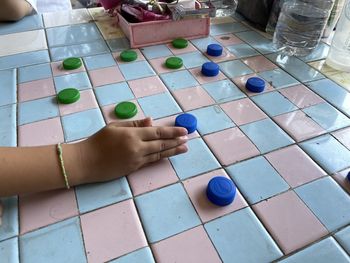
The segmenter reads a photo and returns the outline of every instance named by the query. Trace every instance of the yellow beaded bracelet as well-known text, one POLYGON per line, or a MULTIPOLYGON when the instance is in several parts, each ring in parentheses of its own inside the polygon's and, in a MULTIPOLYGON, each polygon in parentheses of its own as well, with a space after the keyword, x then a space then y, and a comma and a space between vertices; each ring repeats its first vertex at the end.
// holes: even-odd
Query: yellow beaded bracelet
POLYGON ((64 167, 63 152, 62 147, 60 143, 57 144, 57 149, 59 157, 61 167, 65 182, 66 188, 69 189, 70 189, 70 187, 67 174, 66 175, 65 165, 64 167))

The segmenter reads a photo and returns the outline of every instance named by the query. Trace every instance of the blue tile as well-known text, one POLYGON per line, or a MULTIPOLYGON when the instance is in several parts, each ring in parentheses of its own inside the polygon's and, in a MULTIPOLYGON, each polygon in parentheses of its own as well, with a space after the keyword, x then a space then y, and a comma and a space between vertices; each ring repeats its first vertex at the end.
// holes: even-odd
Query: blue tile
POLYGON ((92 184, 83 185, 76 188, 76 194, 80 213, 83 213, 112 204, 125 200, 132 197, 130 189, 127 181, 125 177, 108 182, 92 184))
POLYGON ((243 131, 249 138, 257 147, 262 154, 287 146, 295 142, 280 128, 272 121, 269 119, 265 119, 259 121, 244 125, 240 127, 243 131))
POLYGON ((235 126, 235 125, 232 121, 224 112, 219 106, 215 105, 198 109, 188 112, 196 116, 198 122, 197 126, 197 130, 199 131, 201 135, 204 135, 215 132, 230 128, 235 126))
POLYGON ((244 93, 234 84, 229 80, 224 80, 220 81, 203 84, 202 86, 214 99, 217 103, 221 103, 239 99, 246 97, 244 93))
POLYGON ((299 59, 295 57, 288 56, 284 56, 277 53, 273 54, 272 54, 265 56, 281 67, 295 78, 300 81, 302 82, 306 82, 321 79, 325 77, 320 73, 307 64, 299 59))
POLYGON ((135 200, 148 240, 152 243, 159 241, 194 227, 200 224, 200 221, 186 193, 181 184, 178 183, 143 195, 136 197, 135 200))
POLYGON ((7 263, 19 263, 19 256, 18 241, 17 237, 15 238, 9 239, 0 243, 0 254, 2 262, 7 263))
POLYGON ((276 52, 276 50, 273 45, 272 40, 266 38, 254 31, 246 31, 248 32, 243 32, 235 34, 237 36, 241 39, 246 42, 260 52, 260 53, 265 54, 276 52))
POLYGON ((6 70, 0 71, 1 95, 0 98, 0 106, 16 103, 17 99, 16 78, 16 71, 17 70, 14 69, 10 70, 6 70))
POLYGON ((323 135, 325 136, 318 137, 311 140, 306 141, 300 144, 301 147, 321 166, 330 174, 340 171, 350 166, 350 151, 346 148, 334 138, 329 135, 323 135))
POLYGON ((128 49, 130 49, 130 44, 128 39, 126 38, 118 38, 116 39, 112 39, 106 40, 109 47, 111 51, 115 52, 116 51, 122 51, 128 49))
POLYGON ((162 74, 160 76, 162 80, 168 88, 169 89, 173 91, 180 89, 196 86, 200 84, 197 81, 190 72, 186 70, 181 70, 183 71, 179 71, 162 74), (181 79, 181 81, 178 80, 181 79))
POLYGON ((289 189, 289 186, 278 173, 269 163, 265 158, 260 156, 228 167, 227 170, 229 174, 246 199, 248 200, 249 204, 254 204, 261 201, 269 198, 280 193, 285 191, 289 189))
POLYGON ((134 62, 130 63, 122 64, 119 65, 120 70, 126 80, 130 80, 143 78, 152 76, 156 75, 154 71, 147 61, 137 61, 139 62, 134 62))
POLYGON ((80 225, 78 218, 72 218, 26 234, 20 237, 20 258, 23 263, 33 263, 44 262, 59 263, 63 262, 67 263, 86 262, 84 247, 80 225))
POLYGON ((49 63, 45 63, 45 64, 34 65, 30 66, 22 67, 18 69, 18 82, 21 83, 32 81, 36 80, 49 78, 52 77, 52 73, 50 64, 49 63))
POLYGON ((230 61, 219 63, 220 69, 227 77, 232 78, 238 77, 240 76, 249 74, 254 73, 247 65, 242 62, 238 60, 232 60, 234 61, 230 61))
POLYGON ((322 42, 320 42, 316 48, 312 53, 307 56, 302 57, 298 57, 305 62, 309 62, 319 60, 325 59, 327 56, 329 52, 330 46, 322 42))
POLYGON ((87 43, 102 39, 98 29, 94 23, 88 23, 86 24, 82 24, 67 26, 55 27, 46 29, 48 43, 49 47, 61 46, 65 45, 65 46, 83 43, 87 43))
POLYGON ((62 117, 62 124, 64 132, 66 142, 74 141, 88 137, 92 135, 105 126, 105 122, 99 109, 90 109, 90 110, 72 114, 68 115, 62 117))
POLYGON ((50 48, 50 52, 52 60, 52 61, 56 61, 63 60, 69 57, 81 57, 95 55, 104 53, 109 52, 109 50, 104 40, 100 40, 93 42, 89 43, 81 44, 66 46, 50 48))
POLYGON ((168 47, 166 45, 162 44, 163 45, 157 45, 146 47, 140 48, 140 49, 143 54, 148 60, 163 57, 172 56, 172 54, 168 47))
POLYGON ((247 27, 240 23, 224 23, 220 24, 212 24, 210 27, 210 35, 214 36, 232 33, 235 33, 249 30, 247 27))
POLYGON ((93 70, 108 67, 115 66, 116 64, 116 63, 113 57, 109 52, 108 54, 104 54, 92 56, 87 57, 83 58, 85 65, 88 70, 93 70))
POLYGON ((329 236, 329 238, 323 240, 303 250, 302 250, 295 254, 279 262, 282 263, 316 263, 314 262, 321 263, 328 263, 333 262, 342 263, 346 263, 350 262, 350 258, 333 238, 329 236))
POLYGON ((57 102, 56 97, 47 97, 41 99, 19 103, 18 110, 18 124, 21 125, 42 120, 48 119, 59 116, 59 111, 57 102))
POLYGON ((328 131, 332 131, 349 126, 350 126, 350 119, 337 110, 332 106, 329 104, 325 102, 326 103, 322 103, 306 108, 304 108, 303 111, 323 128, 328 131))
POLYGON ((257 51, 247 44, 237 44, 235 45, 227 46, 227 49, 238 58, 242 58, 254 56, 259 55, 259 54, 257 51))
POLYGON ((198 49, 203 52, 205 52, 207 50, 207 46, 210 44, 219 44, 220 46, 220 43, 216 41, 213 37, 209 36, 204 38, 194 39, 190 40, 193 45, 198 49))
POLYGON ((94 89, 95 93, 96 96, 100 106, 104 106, 124 101, 133 100, 134 96, 131 90, 126 82, 120 82, 122 83, 118 83, 101 86, 97 88, 94 89))
POLYGON ((169 158, 179 178, 183 180, 196 175, 216 169, 220 167, 220 165, 216 159, 202 139, 199 138, 190 140, 187 144, 188 148, 188 152, 169 158))
POLYGON ((15 33, 40 29, 43 28, 43 24, 41 15, 30 15, 32 16, 27 16, 16 22, 4 22, 0 23, 0 35, 15 33))
POLYGON ((24 66, 37 64, 46 63, 50 62, 50 58, 47 50, 40 50, 38 51, 30 52, 7 56, 0 57, 0 70, 5 69, 22 67, 24 66))
POLYGON ((285 97, 283 96, 278 92, 269 92, 264 94, 252 97, 251 99, 266 113, 271 117, 290 112, 299 109, 285 97))
POLYGON ((111 263, 135 263, 139 262, 146 263, 155 263, 152 253, 149 247, 145 247, 143 248, 138 250, 121 257, 115 260, 108 262, 111 263))
POLYGON ((273 240, 251 210, 250 208, 246 208, 214 220, 206 224, 205 223, 205 228, 209 235, 210 239, 211 239, 223 262, 271 262, 277 259, 283 255, 273 240))
POLYGON ((149 116, 155 119, 169 116, 181 112, 180 108, 176 102, 170 94, 171 93, 165 92, 167 93, 163 93, 145 97, 141 98, 138 99, 139 104, 145 114, 145 116, 149 116))
POLYGON ((350 226, 347 226, 347 227, 336 233, 334 236, 336 239, 340 244, 347 252, 348 253, 350 253, 350 226))
POLYGON ((91 82, 90 84, 89 78, 86 72, 79 72, 81 73, 77 73, 65 75, 54 77, 55 88, 57 93, 64 89, 73 87, 79 90, 83 90, 91 88, 91 82))
POLYGON ((190 69, 191 68, 200 67, 205 63, 211 61, 200 52, 196 51, 197 52, 193 52, 176 55, 179 57, 183 60, 183 64, 186 68, 190 69))
POLYGON ((300 84, 300 82, 281 69, 274 69, 274 70, 262 72, 258 73, 258 75, 268 82, 270 84, 275 88, 278 89, 296 85, 300 84))
POLYGON ((19 234, 18 213, 18 198, 16 197, 6 197, 4 198, 0 198, 0 203, 1 201, 3 211, 2 212, 2 223, 0 229, 0 241, 14 237, 18 235, 19 234))
POLYGON ((321 80, 320 80, 308 83, 307 86, 311 89, 316 93, 326 100, 345 114, 350 117, 350 93, 346 90, 334 82, 328 79, 323 79, 321 80))
POLYGON ((17 114, 16 108, 16 104, 11 104, 11 105, 0 107, 0 121, 1 119, 0 126, 0 146, 2 146, 13 147, 17 145, 16 140, 17 142, 17 137, 16 112, 17 114))
POLYGON ((323 178, 305 185, 299 187, 294 190, 298 195, 311 210, 326 228, 331 232, 337 229, 350 223, 350 197, 330 176, 323 178))

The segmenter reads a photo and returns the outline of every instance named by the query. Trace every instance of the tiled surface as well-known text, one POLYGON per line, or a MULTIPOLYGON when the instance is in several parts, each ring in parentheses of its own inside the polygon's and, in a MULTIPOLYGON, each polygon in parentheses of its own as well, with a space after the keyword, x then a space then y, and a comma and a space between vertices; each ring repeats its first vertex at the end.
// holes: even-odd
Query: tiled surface
POLYGON ((338 232, 334 235, 336 239, 349 254, 350 250, 350 227, 347 227, 338 232))

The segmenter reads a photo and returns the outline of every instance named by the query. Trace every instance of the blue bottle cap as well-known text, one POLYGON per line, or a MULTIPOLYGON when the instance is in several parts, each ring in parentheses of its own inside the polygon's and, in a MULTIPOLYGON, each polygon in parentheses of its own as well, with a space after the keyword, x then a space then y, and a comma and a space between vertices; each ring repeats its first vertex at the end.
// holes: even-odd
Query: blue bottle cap
POLYGON ((175 126, 179 127, 183 127, 187 129, 188 133, 189 134, 194 132, 197 128, 197 119, 194 115, 186 113, 180 115, 178 115, 175 120, 175 126))
POLYGON ((346 178, 349 184, 350 182, 350 173, 349 171, 346 177, 346 178))
POLYGON ((256 77, 251 77, 253 78, 249 78, 246 83, 246 87, 249 91, 257 93, 264 91, 265 87, 265 81, 263 79, 256 77))
POLYGON ((202 65, 202 71, 201 69, 202 74, 209 77, 218 75, 219 73, 219 65, 213 62, 207 62, 202 65))
POLYGON ((222 55, 223 49, 221 45, 217 44, 211 44, 207 46, 207 53, 208 55, 217 57, 222 55))
POLYGON ((221 176, 218 176, 211 179, 208 184, 206 192, 208 199, 214 204, 220 206, 224 206, 228 205, 232 203, 235 197, 236 191, 236 187, 234 183, 229 179, 225 177, 221 176))

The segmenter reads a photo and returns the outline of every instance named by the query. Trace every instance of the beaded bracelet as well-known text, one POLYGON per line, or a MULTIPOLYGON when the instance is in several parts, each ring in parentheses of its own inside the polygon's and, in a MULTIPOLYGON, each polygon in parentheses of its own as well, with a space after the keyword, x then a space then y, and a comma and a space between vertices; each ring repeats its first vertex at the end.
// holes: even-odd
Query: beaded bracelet
POLYGON ((60 143, 57 144, 57 149, 60 163, 62 171, 64 177, 65 183, 67 189, 70 189, 70 186, 68 180, 68 176, 67 176, 64 164, 63 157, 63 152, 62 147, 60 143))

